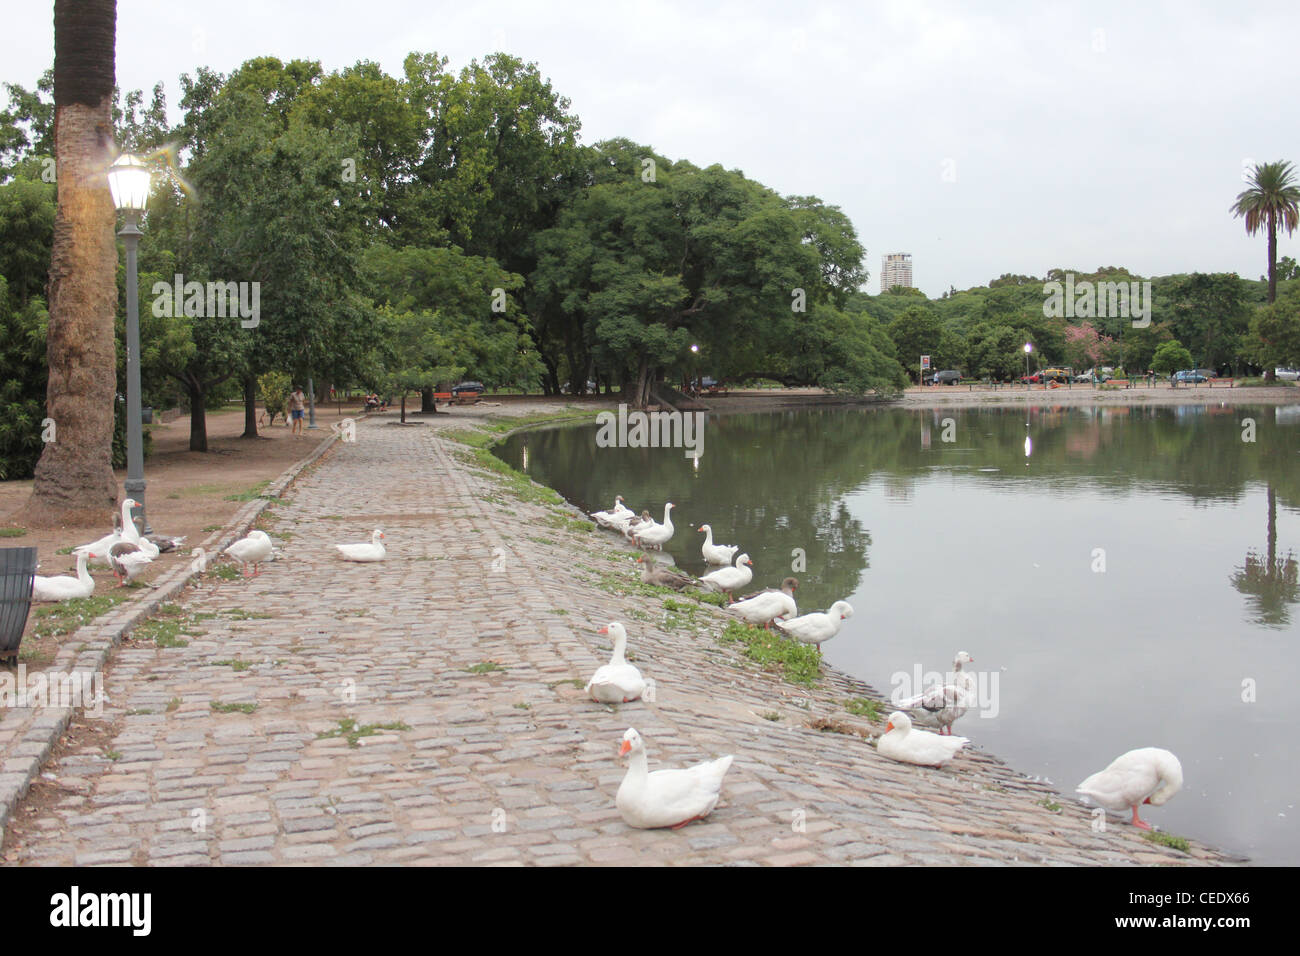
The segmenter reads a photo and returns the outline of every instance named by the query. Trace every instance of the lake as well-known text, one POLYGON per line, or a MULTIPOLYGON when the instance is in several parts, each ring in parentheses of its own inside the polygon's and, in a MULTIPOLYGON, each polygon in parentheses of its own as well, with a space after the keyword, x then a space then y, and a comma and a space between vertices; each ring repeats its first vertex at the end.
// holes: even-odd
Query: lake
POLYGON ((529 474, 587 512, 611 507, 615 493, 661 520, 664 501, 672 500, 676 533, 666 550, 685 570, 703 572, 698 525, 709 522, 719 543, 738 544, 753 557, 756 587, 777 585, 803 555, 797 599, 802 613, 847 598, 856 612, 825 650, 825 660, 888 694, 927 672, 947 672, 958 649, 973 655, 984 709, 958 720, 955 730, 1029 775, 1048 779, 1070 797, 1077 782, 1131 748, 1159 745, 1179 755, 1185 774, 1184 790, 1162 808, 1144 808, 1143 818, 1170 832, 1195 837, 1263 863, 1300 864, 1300 829, 1294 824, 1300 771, 1293 759, 1300 642, 1296 548, 1300 548, 1300 408, 1196 407, 886 409, 830 408, 708 418, 703 457, 693 462, 679 449, 597 448, 594 424, 516 434, 496 450, 518 469, 527 446, 529 474))

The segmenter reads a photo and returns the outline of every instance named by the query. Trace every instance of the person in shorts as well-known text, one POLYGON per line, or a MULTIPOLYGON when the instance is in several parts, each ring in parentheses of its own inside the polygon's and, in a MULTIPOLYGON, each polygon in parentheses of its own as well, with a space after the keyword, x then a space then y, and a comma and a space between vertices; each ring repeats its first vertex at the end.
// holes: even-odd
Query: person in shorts
POLYGON ((289 407, 292 424, 292 429, 295 436, 301 437, 305 410, 305 396, 300 386, 295 386, 289 398, 289 407))

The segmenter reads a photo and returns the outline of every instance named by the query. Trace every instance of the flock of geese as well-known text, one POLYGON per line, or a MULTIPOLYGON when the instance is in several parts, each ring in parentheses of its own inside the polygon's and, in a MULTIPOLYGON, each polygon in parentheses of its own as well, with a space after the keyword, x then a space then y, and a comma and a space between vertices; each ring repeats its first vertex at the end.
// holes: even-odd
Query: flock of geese
MULTIPOLYGON (((798 579, 786 576, 780 586, 737 598, 734 593, 753 582, 753 560, 736 546, 716 544, 710 524, 698 528, 705 537, 700 553, 712 570, 698 578, 663 566, 644 553, 638 558, 645 583, 676 589, 695 587, 725 594, 731 600, 726 609, 753 626, 773 629, 796 640, 817 646, 834 637, 854 611, 846 601, 835 601, 828 610, 799 615, 795 597, 798 579)), ((636 729, 626 730, 619 755, 629 757, 628 769, 616 795, 616 805, 627 825, 639 828, 682 827, 711 813, 719 799, 724 778, 734 760, 732 754, 685 768, 649 771, 646 744, 636 729)), ((952 734, 953 723, 978 703, 974 675, 962 668, 974 658, 960 650, 954 658, 952 680, 898 703, 877 743, 877 753, 898 762, 942 768, 970 741, 952 734), (941 728, 938 734, 914 728, 907 710, 926 710, 941 728)), ((76 548, 77 576, 34 577, 33 601, 63 601, 91 596, 96 585, 87 570, 90 562, 107 563, 123 587, 162 553, 178 549, 185 539, 144 535, 141 520, 130 515, 137 502, 124 499, 113 533, 76 548)), ((1144 748, 1126 753, 1079 785, 1077 791, 1087 800, 1115 813, 1131 809, 1133 826, 1151 829, 1138 815, 1140 804, 1162 805, 1180 789, 1183 781, 1180 761, 1166 749, 1144 748)), ((615 705, 640 699, 648 685, 638 669, 627 660, 628 630, 618 621, 599 630, 613 639, 611 661, 595 670, 584 691, 596 702, 615 705)), ((591 514, 599 525, 622 534, 639 547, 661 551, 674 534, 671 502, 664 505, 663 522, 654 521, 647 510, 636 516, 619 495, 612 509, 591 514)), ((273 542, 265 532, 255 529, 226 547, 223 553, 240 563, 244 577, 260 575, 260 565, 273 557, 273 542)), ((335 545, 342 560, 365 563, 385 560, 384 531, 375 528, 369 542, 335 545)))
MULTIPOLYGON (((818 645, 835 636, 854 609, 845 601, 837 601, 826 611, 799 616, 795 598, 797 578, 785 577, 779 589, 771 588, 735 600, 734 592, 751 584, 754 562, 736 546, 716 544, 711 526, 703 523, 697 530, 706 536, 700 551, 706 563, 716 568, 698 578, 661 566, 646 553, 638 557, 645 583, 681 590, 693 586, 726 594, 731 600, 726 608, 752 625, 772 629, 803 642, 818 645)), ((680 827, 706 816, 716 807, 733 755, 683 768, 649 771, 644 741, 635 729, 626 730, 619 755, 630 755, 629 766, 615 802, 626 823, 639 828, 680 827)), ((970 741, 952 734, 953 724, 978 703, 975 676, 962 668, 975 660, 961 650, 954 657, 951 679, 897 704, 876 744, 878 754, 899 762, 942 768, 970 741), (907 711, 926 710, 939 726, 939 734, 915 728, 907 711)), ((1138 815, 1140 804, 1162 805, 1182 787, 1182 767, 1174 754, 1159 748, 1143 748, 1125 753, 1103 770, 1088 777, 1076 790, 1086 800, 1115 813, 1131 809, 1134 826, 1151 829, 1138 815)), ((584 691, 596 702, 614 705, 640 699, 647 685, 639 670, 627 660, 627 629, 621 622, 611 622, 598 633, 610 635, 614 646, 609 663, 596 669, 584 691)), ((618 495, 611 509, 590 514, 599 525, 619 533, 641 548, 660 550, 676 533, 671 518, 674 503, 665 503, 662 522, 655 522, 647 510, 637 515, 618 495)))

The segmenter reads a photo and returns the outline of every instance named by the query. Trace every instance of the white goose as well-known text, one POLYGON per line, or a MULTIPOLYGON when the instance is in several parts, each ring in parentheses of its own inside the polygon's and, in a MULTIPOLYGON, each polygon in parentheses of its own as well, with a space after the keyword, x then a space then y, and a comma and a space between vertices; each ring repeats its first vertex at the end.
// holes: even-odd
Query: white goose
POLYGON ((780 590, 769 589, 751 597, 732 603, 727 609, 737 612, 751 625, 767 627, 777 618, 789 617, 794 618, 799 612, 793 595, 799 583, 795 577, 786 577, 780 590))
POLYGON ((897 706, 903 710, 912 710, 919 707, 932 714, 939 726, 941 734, 951 734, 953 723, 977 703, 977 689, 975 675, 962 671, 962 664, 973 663, 974 659, 964 651, 959 651, 953 660, 953 679, 951 683, 933 686, 923 694, 897 702, 897 706))
POLYGON ((132 508, 138 506, 138 502, 130 498, 125 498, 121 504, 121 514, 120 519, 115 517, 115 528, 113 532, 94 542, 73 548, 73 553, 93 552, 92 563, 98 563, 109 564, 109 549, 115 544, 123 540, 128 526, 134 533, 135 529, 130 513, 132 508))
POLYGON ((614 507, 607 511, 592 512, 591 516, 600 526, 617 530, 622 530, 625 526, 627 521, 636 515, 625 506, 623 496, 617 494, 614 507))
POLYGON ((667 502, 664 508, 664 518, 662 523, 651 523, 650 527, 640 526, 632 533, 634 541, 644 547, 652 547, 660 551, 672 537, 675 530, 671 520, 670 511, 676 506, 671 502, 667 502))
POLYGON ((640 698, 646 686, 644 679, 636 667, 627 662, 625 658, 627 635, 624 625, 618 622, 611 622, 607 627, 601 628, 598 633, 612 635, 614 644, 610 663, 597 668, 584 690, 596 701, 609 704, 624 703, 640 698))
POLYGON ((741 554, 736 560, 736 566, 722 568, 704 575, 700 580, 705 587, 712 590, 730 594, 736 590, 747 586, 752 580, 753 576, 752 561, 748 554, 741 554))
POLYGON ((718 545, 714 543, 711 525, 703 524, 698 530, 706 535, 701 549, 703 557, 708 564, 729 566, 739 550, 739 546, 725 545, 718 545))
POLYGON ((385 536, 381 530, 375 529, 372 534, 370 543, 335 545, 344 560, 359 562, 374 562, 383 561, 386 556, 386 549, 382 542, 385 536))
POLYGON ((954 736, 943 736, 922 730, 913 729, 910 718, 900 710, 890 714, 885 733, 877 741, 877 749, 880 754, 894 760, 918 765, 941 767, 955 756, 958 751, 969 742, 967 738, 954 736))
POLYGON ((1181 789, 1183 782, 1182 768, 1178 758, 1170 751, 1158 748, 1142 748, 1127 752, 1115 760, 1105 769, 1088 777, 1076 788, 1077 792, 1107 810, 1119 812, 1132 808, 1132 825, 1150 830, 1151 826, 1138 817, 1140 804, 1163 805, 1181 789))
POLYGON ((33 576, 32 602, 58 602, 89 597, 95 589, 95 583, 87 569, 88 561, 99 556, 97 552, 82 551, 77 553, 76 564, 77 577, 65 576, 33 576))
POLYGON ((242 564, 244 576, 248 577, 248 565, 253 565, 253 576, 259 575, 258 565, 268 559, 272 554, 273 546, 270 538, 266 533, 255 528, 245 537, 234 542, 225 549, 224 553, 230 555, 242 564))
POLYGON ((734 759, 731 755, 685 768, 649 772, 645 745, 637 731, 629 727, 623 738, 619 756, 630 754, 629 767, 616 795, 616 805, 625 822, 630 826, 638 828, 680 827, 708 815, 717 804, 723 779, 734 759))
POLYGON ((825 612, 814 612, 789 620, 775 623, 774 626, 780 631, 802 642, 819 645, 837 635, 841 627, 842 621, 852 616, 854 610, 846 601, 837 601, 825 612))

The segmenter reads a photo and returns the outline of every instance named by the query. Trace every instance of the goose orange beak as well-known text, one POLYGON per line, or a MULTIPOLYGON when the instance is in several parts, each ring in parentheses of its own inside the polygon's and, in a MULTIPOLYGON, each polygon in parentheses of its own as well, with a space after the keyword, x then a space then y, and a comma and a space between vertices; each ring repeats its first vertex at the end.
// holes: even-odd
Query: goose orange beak
POLYGON ((599 635, 600 634, 607 634, 608 632, 608 627, 603 627, 598 630, 599 635))
POLYGON ((1143 800, 1143 804, 1150 804, 1150 797, 1147 797, 1143 800))
POLYGON ((621 757, 626 755, 631 749, 631 745, 629 741, 624 740, 621 744, 619 755, 621 757))
POLYGON ((886 727, 886 733, 895 729, 893 723, 889 722, 886 727))

